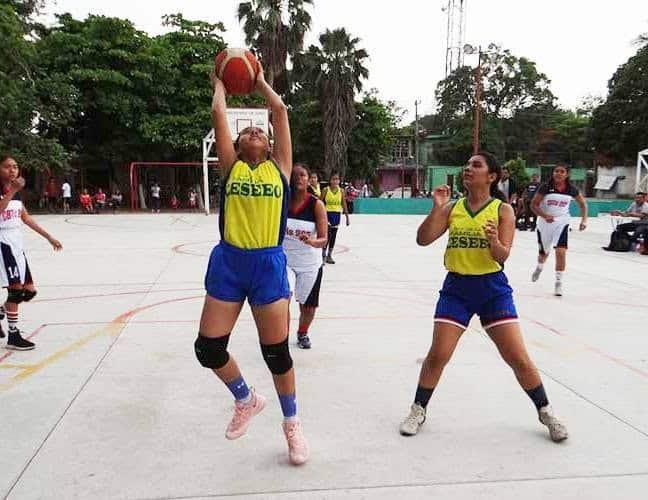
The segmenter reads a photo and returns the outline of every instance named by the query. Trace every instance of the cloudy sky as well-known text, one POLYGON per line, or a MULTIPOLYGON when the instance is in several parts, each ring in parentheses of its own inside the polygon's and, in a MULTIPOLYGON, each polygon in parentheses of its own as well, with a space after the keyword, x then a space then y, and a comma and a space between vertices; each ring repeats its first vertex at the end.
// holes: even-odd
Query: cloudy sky
MULTIPOLYGON (((552 89, 563 106, 573 108, 587 95, 605 95, 607 82, 617 67, 636 52, 633 41, 640 33, 648 32, 648 0, 467 0, 467 27, 466 42, 485 45, 494 42, 518 55, 531 58, 552 81, 552 89)), ((360 40, 370 55, 368 88, 378 88, 382 98, 396 101, 402 107, 408 110, 407 121, 413 119, 414 100, 422 100, 421 111, 425 113, 434 109, 434 90, 438 81, 445 76, 445 16, 441 9, 448 0, 401 0, 397 2, 370 0, 315 0, 312 31, 307 39, 307 43, 315 42, 319 33, 328 28, 344 27, 360 40)), ((48 20, 55 13, 69 12, 81 19, 90 13, 130 18, 139 29, 155 34, 163 31, 160 20, 163 14, 181 11, 188 18, 223 22, 228 30, 224 37, 230 46, 243 46, 243 35, 235 14, 238 0, 110 0, 49 0, 46 11, 48 20)), ((474 57, 465 59, 467 64, 475 64, 474 57)))

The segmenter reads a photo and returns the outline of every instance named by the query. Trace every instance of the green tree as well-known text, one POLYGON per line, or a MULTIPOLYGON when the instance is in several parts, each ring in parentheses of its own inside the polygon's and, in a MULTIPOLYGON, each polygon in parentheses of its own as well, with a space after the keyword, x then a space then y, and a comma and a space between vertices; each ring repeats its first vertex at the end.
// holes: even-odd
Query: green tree
POLYGON ((372 91, 364 95, 362 101, 355 103, 356 115, 356 126, 352 129, 349 147, 349 167, 347 173, 347 179, 371 179, 374 175, 376 169, 390 153, 398 120, 397 110, 394 102, 384 103, 377 98, 377 90, 373 89, 372 91))
POLYGON ((525 160, 518 157, 518 158, 507 161, 503 166, 508 169, 511 177, 514 181, 517 186, 518 190, 524 189, 528 185, 530 180, 529 176, 526 171, 527 164, 525 160))
POLYGON ((45 92, 35 64, 37 58, 32 36, 32 27, 28 16, 34 12, 36 2, 10 2, 0 4, 0 59, 3 63, 0 67, 0 149, 16 157, 20 164, 27 168, 41 170, 47 168, 61 169, 68 166, 69 156, 57 141, 45 136, 47 126, 56 122, 55 106, 49 106, 40 99, 45 95, 50 102, 56 101, 57 93, 59 89, 55 86, 45 92))
MULTIPOLYGON (((538 134, 540 121, 538 115, 554 108, 553 103, 555 98, 549 87, 550 81, 545 74, 539 72, 534 62, 526 58, 513 55, 510 51, 497 47, 482 55, 482 86, 481 109, 482 123, 480 137, 481 146, 502 157, 506 157, 510 147, 518 150, 522 144, 529 145, 538 134), (520 129, 516 125, 524 125, 520 129)), ((437 121, 452 138, 440 150, 440 154, 446 160, 464 158, 470 153, 472 141, 472 129, 474 121, 476 80, 475 69, 465 66, 459 68, 438 84, 436 91, 436 97, 439 104, 437 121)))
POLYGON ((209 75, 213 68, 213 61, 216 54, 226 46, 221 35, 226 30, 220 22, 214 24, 186 19, 180 14, 164 16, 163 22, 173 30, 153 39, 146 55, 149 59, 151 73, 148 87, 144 89, 146 96, 147 106, 139 129, 145 142, 153 146, 148 152, 149 157, 165 160, 181 161, 194 160, 200 156, 201 139, 211 127, 210 111, 212 92, 209 81, 209 75))
POLYGON ((348 161, 349 140, 355 123, 356 113, 354 102, 355 92, 362 90, 362 80, 368 78, 368 71, 364 65, 368 55, 364 49, 358 48, 359 39, 351 37, 343 27, 332 31, 326 30, 319 38, 321 47, 311 45, 307 51, 295 58, 295 72, 299 77, 317 90, 323 115, 324 163, 325 174, 329 175, 332 171, 338 171, 344 176, 348 161))
POLYGON ((608 95, 606 101, 594 111, 592 119, 593 135, 593 141, 597 150, 618 160, 631 162, 636 159, 637 152, 648 147, 648 44, 638 49, 637 53, 625 63, 619 67, 608 83, 608 95))
POLYGON ((311 27, 311 16, 306 7, 313 4, 313 0, 252 0, 245 2, 241 2, 238 7, 238 16, 239 22, 243 22, 246 43, 257 51, 263 64, 267 81, 277 92, 284 94, 288 91, 287 58, 295 55, 302 50, 305 35, 311 27))

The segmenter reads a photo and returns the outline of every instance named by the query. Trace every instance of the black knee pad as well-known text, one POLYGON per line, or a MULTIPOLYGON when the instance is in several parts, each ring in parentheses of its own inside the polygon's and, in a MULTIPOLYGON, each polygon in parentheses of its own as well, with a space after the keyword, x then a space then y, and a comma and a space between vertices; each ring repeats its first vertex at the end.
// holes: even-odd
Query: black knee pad
POLYGON ((7 302, 12 303, 19 304, 23 302, 24 300, 23 290, 21 289, 17 289, 9 288, 8 291, 7 298, 7 302))
POLYGON ((288 345, 288 341, 287 337, 285 341, 277 344, 267 345, 261 344, 261 350, 265 361, 272 374, 277 375, 282 375, 288 372, 293 366, 293 361, 290 354, 288 345))
POLYGON ((23 300, 24 302, 28 302, 32 300, 37 294, 36 290, 33 291, 25 289, 22 292, 23 300))
POLYGON ((230 335, 217 338, 210 338, 199 335, 194 344, 195 355, 198 360, 203 367, 213 369, 219 369, 226 365, 230 358, 227 348, 230 335))

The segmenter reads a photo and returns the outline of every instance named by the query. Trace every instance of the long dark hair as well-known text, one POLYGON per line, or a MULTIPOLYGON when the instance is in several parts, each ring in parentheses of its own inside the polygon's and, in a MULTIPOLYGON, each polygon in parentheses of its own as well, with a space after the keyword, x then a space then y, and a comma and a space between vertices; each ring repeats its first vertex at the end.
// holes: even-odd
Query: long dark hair
POLYGON ((492 153, 485 151, 481 151, 477 153, 478 156, 482 156, 485 160, 488 167, 488 174, 496 174, 495 180, 491 183, 490 188, 490 195, 495 198, 499 199, 504 202, 508 203, 507 197, 498 189, 498 184, 501 179, 502 175, 502 168, 496 158, 492 153))
POLYGON ((555 183, 553 175, 555 169, 561 167, 565 169, 567 173, 567 178, 566 176, 565 183, 568 188, 571 184, 570 175, 570 167, 564 162, 559 162, 553 167, 551 176, 548 182, 548 186, 551 188, 555 188, 555 183))
POLYGON ((12 158, 12 156, 8 154, 0 153, 0 164, 4 163, 7 160, 11 158, 12 158))

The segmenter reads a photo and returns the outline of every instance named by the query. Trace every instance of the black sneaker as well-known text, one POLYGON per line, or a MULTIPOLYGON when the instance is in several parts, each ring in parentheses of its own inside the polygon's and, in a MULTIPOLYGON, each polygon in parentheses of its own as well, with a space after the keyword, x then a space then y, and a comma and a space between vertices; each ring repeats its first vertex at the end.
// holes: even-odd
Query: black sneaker
POLYGON ((7 344, 5 349, 20 351, 34 350, 35 344, 27 340, 22 337, 19 331, 15 332, 10 331, 7 344))
POLYGON ((329 264, 335 264, 335 262, 332 257, 331 255, 327 255, 325 262, 329 264))
POLYGON ((311 343, 309 338, 308 335, 298 335, 298 343, 297 341, 298 346, 302 349, 310 349, 311 347, 311 343))

